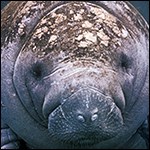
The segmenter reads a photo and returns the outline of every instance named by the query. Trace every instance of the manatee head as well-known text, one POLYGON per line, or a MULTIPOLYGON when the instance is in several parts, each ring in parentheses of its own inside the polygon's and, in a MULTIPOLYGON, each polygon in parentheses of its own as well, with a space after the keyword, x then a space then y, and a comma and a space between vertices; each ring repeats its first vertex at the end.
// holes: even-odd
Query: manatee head
MULTIPOLYGON (((70 2, 59 6, 48 13, 39 21, 31 35, 23 46, 16 60, 14 71, 13 79, 16 90, 21 101, 26 110, 37 122, 48 130, 51 141, 58 141, 63 144, 81 146, 89 146, 110 140, 117 137, 121 133, 126 131, 126 122, 130 121, 129 113, 136 102, 137 97, 143 83, 138 86, 139 80, 138 74, 141 74, 141 68, 136 66, 143 66, 143 75, 144 77, 146 68, 145 62, 139 61, 139 57, 144 58, 148 57, 140 51, 144 46, 137 40, 143 36, 139 37, 137 28, 133 26, 133 31, 121 20, 114 15, 98 5, 87 2, 70 2)), ((24 32, 23 22, 17 32, 23 36, 24 32)))

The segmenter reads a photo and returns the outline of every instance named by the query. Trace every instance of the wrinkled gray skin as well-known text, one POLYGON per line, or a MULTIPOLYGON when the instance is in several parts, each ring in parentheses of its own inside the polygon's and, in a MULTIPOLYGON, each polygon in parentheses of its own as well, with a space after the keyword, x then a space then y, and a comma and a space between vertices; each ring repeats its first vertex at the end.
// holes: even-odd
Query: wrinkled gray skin
POLYGON ((2 45, 2 92, 2 99, 1 106, 2 110, 1 145, 1 149, 15 149, 25 145, 30 148, 43 149, 64 148, 109 149, 107 148, 124 149, 146 149, 148 145, 148 124, 147 120, 149 107, 148 96, 148 60, 149 38, 148 25, 139 13, 127 2, 104 1, 88 2, 60 2, 24 1, 22 2, 11 2, 2 12, 2 22, 1 26, 2 32, 2 37, 1 41, 2 45))

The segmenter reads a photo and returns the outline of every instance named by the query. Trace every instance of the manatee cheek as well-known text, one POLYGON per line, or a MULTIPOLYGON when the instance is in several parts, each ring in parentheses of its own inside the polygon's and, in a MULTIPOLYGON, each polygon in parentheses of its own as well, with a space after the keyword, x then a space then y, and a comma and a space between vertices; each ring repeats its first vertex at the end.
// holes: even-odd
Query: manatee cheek
POLYGON ((48 129, 51 136, 55 139, 55 138, 61 141, 78 143, 83 142, 95 143, 109 139, 117 135, 119 131, 123 125, 123 120, 120 109, 115 105, 114 100, 109 97, 104 95, 98 91, 92 89, 84 88, 86 89, 81 89, 75 92, 69 97, 66 99, 61 100, 58 96, 56 101, 57 101, 53 107, 52 107, 46 106, 50 104, 50 103, 43 105, 43 112, 47 111, 48 107, 52 110, 49 114, 44 113, 48 118, 48 129), (82 139, 81 141, 79 140, 82 139))

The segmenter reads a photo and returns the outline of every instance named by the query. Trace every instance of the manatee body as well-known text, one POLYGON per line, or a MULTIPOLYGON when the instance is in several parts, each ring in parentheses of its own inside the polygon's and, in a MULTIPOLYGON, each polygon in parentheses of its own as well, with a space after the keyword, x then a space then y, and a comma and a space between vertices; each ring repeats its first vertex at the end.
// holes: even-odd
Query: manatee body
POLYGON ((72 149, 70 148, 103 149, 111 148, 120 149, 140 149, 144 149, 148 148, 148 122, 147 120, 149 107, 148 94, 148 78, 149 74, 148 65, 149 33, 148 25, 136 9, 127 2, 119 1, 90 1, 86 2, 40 1, 11 2, 2 12, 2 22, 1 27, 2 31, 2 52, 1 56, 2 62, 2 71, 1 75, 2 79, 2 96, 1 107, 2 111, 1 144, 1 149, 18 148, 24 146, 35 149, 50 149, 58 148, 72 149))

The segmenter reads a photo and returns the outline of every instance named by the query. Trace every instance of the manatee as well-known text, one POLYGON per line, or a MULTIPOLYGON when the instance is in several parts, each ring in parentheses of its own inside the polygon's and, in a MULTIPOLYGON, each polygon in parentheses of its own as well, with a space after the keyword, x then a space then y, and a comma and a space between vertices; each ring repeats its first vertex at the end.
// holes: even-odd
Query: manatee
POLYGON ((149 91, 149 68, 148 64, 149 34, 149 27, 147 23, 137 10, 128 2, 118 1, 17 1, 9 3, 2 11, 1 26, 1 65, 2 69, 1 75, 2 79, 1 88, 2 97, 1 102, 1 114, 2 118, 1 133, 1 149, 17 149, 21 148, 36 149, 82 149, 147 149, 149 144, 148 139, 149 91))

